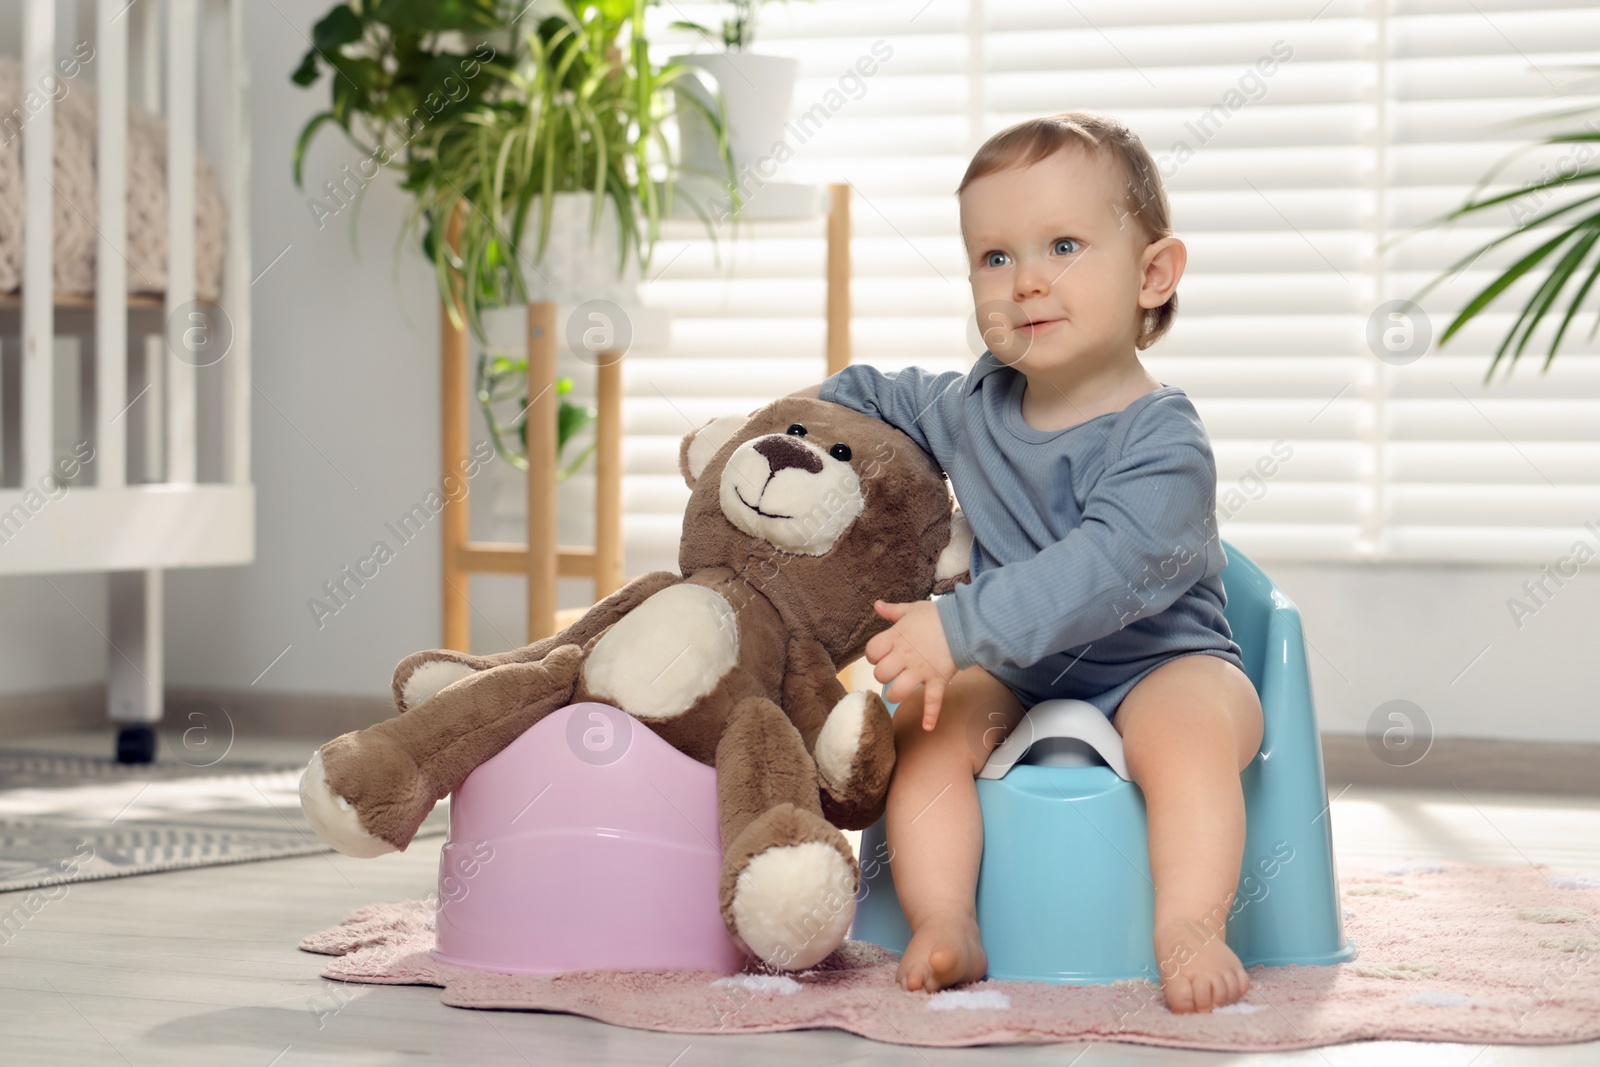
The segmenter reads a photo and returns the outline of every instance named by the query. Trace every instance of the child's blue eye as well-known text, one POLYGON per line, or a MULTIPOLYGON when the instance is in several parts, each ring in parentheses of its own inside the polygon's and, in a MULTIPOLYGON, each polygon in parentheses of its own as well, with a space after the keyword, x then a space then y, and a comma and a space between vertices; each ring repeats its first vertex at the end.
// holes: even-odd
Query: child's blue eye
POLYGON ((1058 238, 1054 246, 1058 254, 1067 255, 1071 254, 1071 251, 1064 251, 1060 249, 1063 244, 1069 244, 1075 246, 1073 250, 1079 246, 1079 242, 1071 238, 1058 238))
POLYGON ((1005 254, 997 251, 986 254, 985 259, 985 266, 996 266, 1001 265, 993 262, 993 257, 998 256, 1004 256, 1005 254))

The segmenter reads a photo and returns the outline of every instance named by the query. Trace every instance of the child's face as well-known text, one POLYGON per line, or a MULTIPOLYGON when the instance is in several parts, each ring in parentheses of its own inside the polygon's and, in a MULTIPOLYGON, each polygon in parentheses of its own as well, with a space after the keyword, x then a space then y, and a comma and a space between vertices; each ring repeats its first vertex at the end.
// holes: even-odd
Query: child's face
POLYGON ((1031 166, 1002 170, 973 181, 961 194, 961 221, 979 330, 987 347, 1002 361, 1030 375, 1073 365, 1086 372, 1131 355, 1143 324, 1144 308, 1160 306, 1175 287, 1183 265, 1182 243, 1173 237, 1150 243, 1127 208, 1128 196, 1115 160, 1085 151, 1063 150, 1031 166))

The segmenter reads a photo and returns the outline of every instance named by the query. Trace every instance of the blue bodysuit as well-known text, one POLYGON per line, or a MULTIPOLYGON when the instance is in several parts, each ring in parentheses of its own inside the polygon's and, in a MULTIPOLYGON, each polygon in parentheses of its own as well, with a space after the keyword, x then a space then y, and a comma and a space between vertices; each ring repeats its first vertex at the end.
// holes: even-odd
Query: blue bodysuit
POLYGON ((1216 527, 1216 470, 1208 434, 1184 390, 1164 384, 1124 408, 1055 432, 1027 425, 1020 412, 1026 377, 987 350, 968 371, 936 374, 915 366, 887 374, 863 363, 850 366, 822 382, 819 397, 882 419, 908 435, 944 469, 974 536, 969 568, 971 580, 934 599, 956 668, 979 664, 1010 688, 1026 708, 1047 698, 1085 699, 1111 718, 1124 697, 1149 671, 1178 656, 1207 653, 1244 667, 1224 614, 1225 595, 1219 575, 1227 562, 1216 527))

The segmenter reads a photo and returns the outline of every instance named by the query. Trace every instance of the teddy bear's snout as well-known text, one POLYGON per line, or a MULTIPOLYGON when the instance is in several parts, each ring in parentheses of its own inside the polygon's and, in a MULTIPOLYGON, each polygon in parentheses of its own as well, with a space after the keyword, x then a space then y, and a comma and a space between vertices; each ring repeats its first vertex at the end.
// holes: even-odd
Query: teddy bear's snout
POLYGON ((773 434, 761 439, 754 444, 753 450, 767 459, 770 473, 775 474, 787 468, 799 468, 809 473, 820 473, 823 468, 820 458, 811 450, 800 444, 792 436, 773 434))
POLYGON ((731 452, 719 481, 719 500, 722 514, 735 528, 785 551, 816 555, 826 552, 861 513, 866 502, 859 474, 842 458, 827 463, 818 449, 792 436, 774 433, 750 438, 731 452))

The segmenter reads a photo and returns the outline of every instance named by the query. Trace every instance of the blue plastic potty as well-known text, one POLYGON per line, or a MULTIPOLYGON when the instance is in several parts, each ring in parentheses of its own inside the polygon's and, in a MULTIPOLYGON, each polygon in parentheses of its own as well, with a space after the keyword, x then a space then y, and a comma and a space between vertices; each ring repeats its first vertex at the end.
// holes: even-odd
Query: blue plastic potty
MULTIPOLYGON (((985 837, 975 907, 992 978, 1092 985, 1136 978, 1160 982, 1153 946, 1154 886, 1150 875, 1144 797, 1126 773, 1120 736, 1103 713, 1082 700, 1049 700, 1034 706, 1005 743, 995 750, 976 782, 985 837)), ((1356 947, 1344 938, 1326 788, 1299 611, 1260 568, 1226 541, 1225 614, 1264 709, 1264 739, 1256 758, 1240 773, 1248 826, 1237 894, 1232 902, 1218 901, 1213 914, 1226 925, 1225 939, 1244 965, 1334 964, 1352 958, 1356 947)), ((894 889, 883 820, 861 838, 862 891, 850 937, 903 953, 911 935, 894 889)), ((1213 928, 1195 930, 1197 945, 1213 928)))

